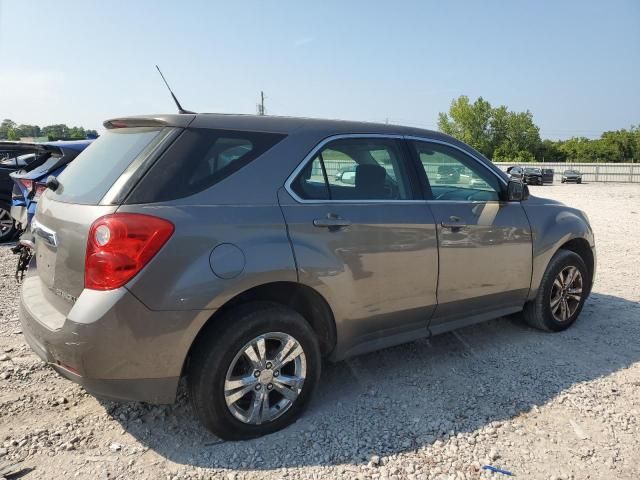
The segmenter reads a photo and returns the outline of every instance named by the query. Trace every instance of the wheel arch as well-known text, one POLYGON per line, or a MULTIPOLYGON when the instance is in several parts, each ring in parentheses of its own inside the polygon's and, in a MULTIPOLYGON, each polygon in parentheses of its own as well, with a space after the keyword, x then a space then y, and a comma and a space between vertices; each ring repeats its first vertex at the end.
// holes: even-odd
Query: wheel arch
POLYGON ((561 245, 558 250, 566 250, 574 252, 582 258, 588 270, 589 277, 587 296, 590 293, 594 278, 595 270, 595 259, 593 251, 589 243, 585 238, 578 237, 570 240, 561 245))
POLYGON ((202 326, 192 341, 183 365, 183 373, 188 364, 191 354, 201 338, 205 337, 221 317, 231 310, 240 306, 255 302, 271 302, 286 306, 293 309, 306 319, 314 331, 318 340, 323 359, 328 357, 334 349, 337 341, 336 325, 333 313, 325 298, 313 288, 296 282, 286 281, 277 281, 252 287, 236 295, 223 304, 202 326))
POLYGON ((587 217, 582 211, 550 200, 534 198, 532 202, 523 202, 532 229, 533 237, 532 256, 533 254, 531 286, 527 301, 535 298, 544 274, 553 256, 561 249, 572 251, 580 256, 588 267, 590 276, 589 291, 595 275, 596 265, 594 234, 587 217))

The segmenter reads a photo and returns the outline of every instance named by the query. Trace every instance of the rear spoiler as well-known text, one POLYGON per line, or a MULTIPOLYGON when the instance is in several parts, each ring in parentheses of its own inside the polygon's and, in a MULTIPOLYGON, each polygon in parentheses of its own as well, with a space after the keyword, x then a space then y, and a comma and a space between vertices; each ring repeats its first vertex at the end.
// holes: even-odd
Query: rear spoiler
POLYGON ((137 116, 111 119, 104 122, 103 126, 108 129, 143 127, 178 127, 182 128, 186 127, 195 119, 196 115, 192 114, 173 114, 171 115, 137 116))
POLYGON ((20 154, 29 153, 34 153, 38 151, 42 151, 46 150, 46 145, 39 143, 28 142, 12 141, 0 141, 0 152, 4 151, 19 152, 20 154))

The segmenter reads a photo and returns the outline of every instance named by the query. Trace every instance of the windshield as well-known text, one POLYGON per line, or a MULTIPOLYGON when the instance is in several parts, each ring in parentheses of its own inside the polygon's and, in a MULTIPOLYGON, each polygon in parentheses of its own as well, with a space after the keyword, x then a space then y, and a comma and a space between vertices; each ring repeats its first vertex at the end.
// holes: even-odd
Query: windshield
POLYGON ((541 173, 541 172, 539 168, 525 168, 525 172, 528 173, 541 173))
POLYGON ((575 170, 569 170, 565 171, 565 174, 579 174, 579 172, 575 170))

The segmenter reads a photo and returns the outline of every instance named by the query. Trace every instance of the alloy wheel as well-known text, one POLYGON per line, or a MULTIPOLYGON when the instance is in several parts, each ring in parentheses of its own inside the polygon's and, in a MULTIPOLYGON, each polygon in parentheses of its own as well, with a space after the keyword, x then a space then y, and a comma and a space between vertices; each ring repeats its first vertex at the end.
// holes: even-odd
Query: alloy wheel
POLYGON ((560 271, 553 284, 551 289, 550 302, 551 311, 556 321, 563 322, 568 321, 577 310, 582 298, 583 284, 583 279, 580 270, 574 266, 567 266, 560 271))
POLYGON ((300 394, 306 377, 307 369, 306 355, 300 343, 293 336, 280 332, 271 332, 259 336, 244 345, 236 355, 228 368, 224 385, 224 394, 226 405, 234 417, 244 423, 258 425, 273 421, 286 412, 294 403, 300 394))

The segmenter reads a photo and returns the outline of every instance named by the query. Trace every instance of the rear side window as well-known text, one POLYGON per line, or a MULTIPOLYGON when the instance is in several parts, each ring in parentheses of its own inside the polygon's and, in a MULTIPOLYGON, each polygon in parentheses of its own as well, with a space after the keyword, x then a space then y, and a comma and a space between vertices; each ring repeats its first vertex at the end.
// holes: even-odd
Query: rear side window
POLYGON ((139 156, 148 152, 166 135, 173 129, 169 128, 145 127, 143 128, 125 128, 108 130, 72 161, 58 178, 62 188, 58 188, 52 195, 55 200, 63 202, 85 204, 98 204, 110 188, 134 160, 139 156))
POLYGON ((285 137, 285 135, 271 133, 201 129, 186 129, 151 168, 128 198, 126 203, 150 203, 181 198, 195 194, 208 188, 234 173, 264 153, 285 137))

